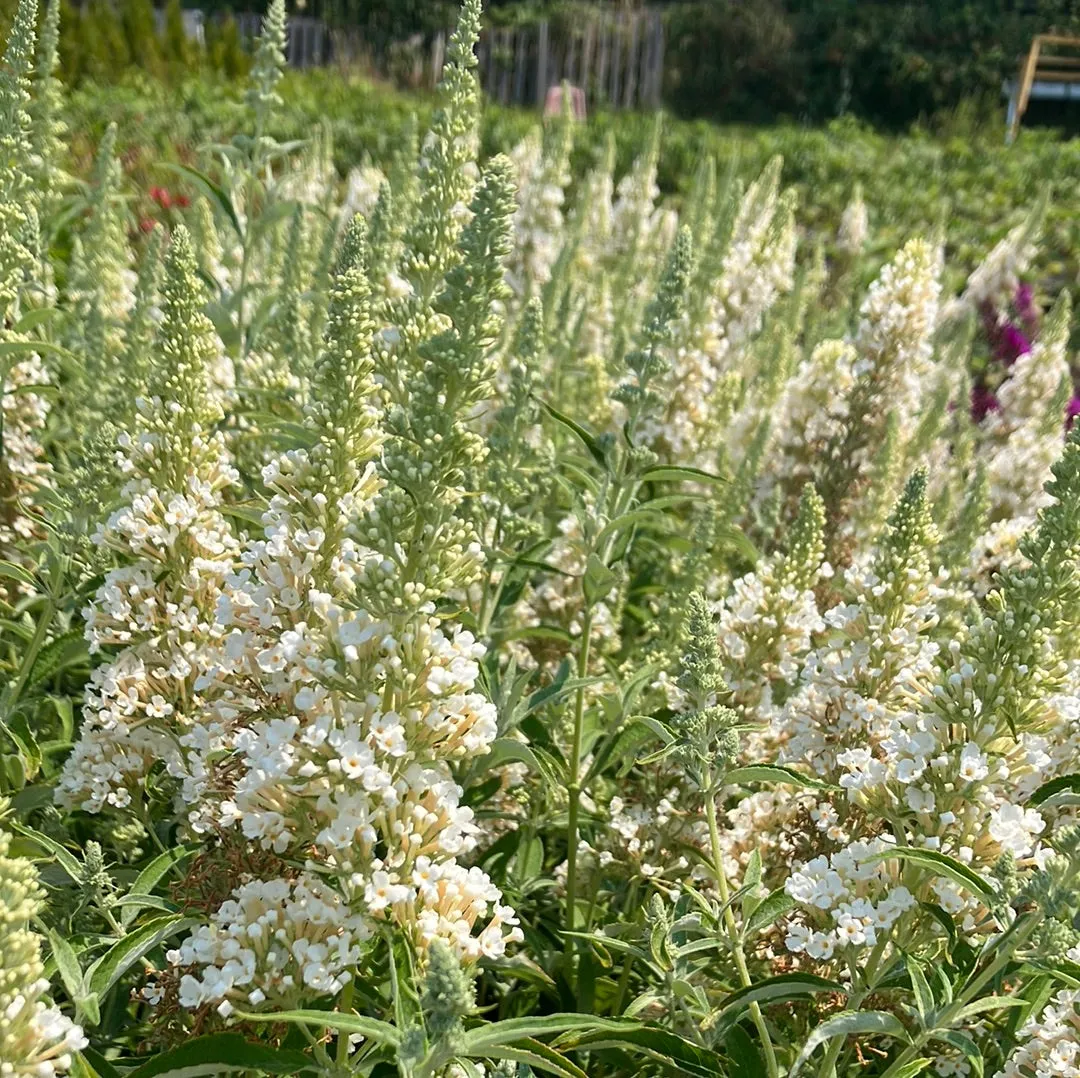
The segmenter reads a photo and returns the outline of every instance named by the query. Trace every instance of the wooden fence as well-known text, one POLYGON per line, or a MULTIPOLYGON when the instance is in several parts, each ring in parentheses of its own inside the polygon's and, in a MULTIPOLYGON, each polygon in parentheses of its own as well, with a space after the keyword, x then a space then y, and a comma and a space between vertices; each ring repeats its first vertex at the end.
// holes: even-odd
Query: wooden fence
POLYGON ((656 108, 660 105, 664 54, 664 30, 661 12, 648 8, 622 12, 599 12, 569 26, 556 26, 545 21, 533 26, 488 30, 482 37, 478 51, 481 79, 487 93, 502 104, 543 104, 548 88, 564 81, 583 88, 590 104, 602 103, 615 108, 656 108))
MULTIPOLYGON (((308 16, 289 16, 286 57, 290 66, 301 68, 326 65, 332 61, 334 53, 331 32, 323 20, 308 16)), ((241 12, 233 14, 241 39, 250 44, 258 35, 263 17, 259 13, 241 12)))
MULTIPOLYGON (((542 21, 534 25, 484 30, 477 50, 481 83, 489 97, 505 105, 542 106, 549 88, 566 81, 585 90, 587 104, 623 109, 660 107, 665 43, 662 14, 653 7, 615 12, 595 11, 572 23, 542 21)), ((308 16, 292 16, 289 21, 286 57, 291 66, 302 68, 332 64, 364 66, 396 81, 415 86, 433 86, 439 79, 445 59, 447 35, 441 32, 426 40, 420 36, 395 44, 376 57, 366 46, 361 34, 353 28, 331 29, 323 20, 308 16)), ((234 15, 242 38, 252 40, 258 33, 262 16, 251 12, 234 15)))

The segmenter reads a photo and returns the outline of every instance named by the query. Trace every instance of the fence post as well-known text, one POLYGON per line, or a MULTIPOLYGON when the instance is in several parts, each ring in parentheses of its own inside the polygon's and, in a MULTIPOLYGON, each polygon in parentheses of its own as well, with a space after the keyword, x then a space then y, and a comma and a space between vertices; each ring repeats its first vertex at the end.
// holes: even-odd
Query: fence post
POLYGON ((543 20, 539 27, 539 43, 537 67, 537 105, 543 106, 546 96, 547 86, 548 50, 549 44, 548 40, 549 28, 547 20, 543 20))
POLYGON ((574 85, 578 84, 579 44, 578 28, 573 25, 570 29, 570 39, 567 48, 566 62, 563 76, 564 80, 574 85))
POLYGON ((496 91, 495 78, 497 73, 498 43, 499 31, 493 30, 486 35, 487 46, 485 88, 490 95, 494 96, 496 91))
POLYGON ((524 104, 524 98, 527 56, 527 27, 520 27, 517 33, 516 39, 514 65, 515 69, 512 102, 519 105, 524 104))
POLYGON ((612 108, 618 108, 621 98, 621 71, 625 41, 625 27, 626 15, 625 11, 620 11, 617 16, 614 31, 612 54, 612 73, 609 100, 612 108))
POLYGON ((664 19, 662 13, 656 13, 656 22, 657 50, 654 76, 653 107, 657 108, 661 106, 663 91, 663 79, 665 52, 665 39, 666 33, 664 19))
POLYGON ((600 31, 601 36, 599 61, 596 84, 598 98, 602 100, 608 100, 608 88, 607 83, 612 24, 610 16, 606 13, 602 16, 600 31))
POLYGON ((445 36, 444 32, 440 30, 434 37, 432 47, 432 85, 435 86, 440 82, 444 62, 445 50, 445 36))
POLYGON ((596 31, 596 23, 594 19, 590 19, 586 24, 584 37, 580 78, 579 83, 588 101, 591 92, 590 83, 596 31))
POLYGON ((640 12, 635 12, 631 17, 630 37, 627 54, 627 67, 623 101, 626 109, 632 108, 637 87, 639 31, 640 25, 640 12))

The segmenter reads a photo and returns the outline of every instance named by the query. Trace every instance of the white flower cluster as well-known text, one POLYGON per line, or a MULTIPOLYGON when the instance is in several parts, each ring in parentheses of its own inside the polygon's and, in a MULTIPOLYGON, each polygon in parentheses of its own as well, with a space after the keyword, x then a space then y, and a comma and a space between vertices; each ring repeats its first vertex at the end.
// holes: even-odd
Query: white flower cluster
POLYGON ((806 655, 800 675, 801 685, 784 707, 777 730, 781 759, 807 764, 820 775, 834 775, 838 765, 846 769, 845 782, 858 789, 871 780, 868 773, 874 746, 891 735, 895 723, 907 714, 910 697, 934 676, 937 645, 929 633, 938 620, 931 590, 921 581, 897 602, 887 581, 866 564, 847 569, 843 580, 848 598, 821 614, 825 629, 817 646, 806 655))
POLYGON ((836 245, 839 250, 852 257, 861 253, 866 243, 869 231, 868 210, 860 190, 856 189, 851 200, 842 213, 836 239, 836 245))
POLYGON ((988 412, 981 426, 980 435, 986 452, 992 514, 999 519, 1030 517, 1048 501, 1043 489, 1050 476, 1050 469, 1060 455, 1063 441, 1063 410, 1071 380, 1067 355, 1070 305, 1064 299, 1050 315, 1032 349, 1015 360, 998 391, 999 409, 988 412))
POLYGON ((716 393, 726 372, 739 373, 747 346, 761 330, 767 311, 792 288, 796 243, 792 196, 779 191, 779 162, 772 162, 743 195, 700 325, 689 327, 689 337, 678 350, 668 381, 668 400, 662 417, 643 426, 643 439, 662 448, 672 460, 711 468, 714 462, 705 450, 720 438, 716 393))
POLYGON ((346 176, 345 191, 338 218, 344 222, 349 222, 357 213, 369 218, 377 202, 382 185, 386 182, 386 177, 381 170, 371 165, 353 167, 346 176))
POLYGON ((86 691, 81 736, 65 765, 56 795, 62 806, 92 811, 129 805, 136 786, 162 759, 174 776, 182 772, 176 747, 168 733, 201 723, 200 679, 213 661, 217 605, 227 573, 231 570, 240 547, 222 513, 222 493, 237 480, 220 436, 191 430, 191 448, 198 465, 170 490, 155 484, 169 479, 168 456, 158 430, 177 417, 175 411, 158 399, 140 405, 144 428, 134 437, 122 434, 117 459, 121 472, 130 476, 123 490, 123 503, 99 529, 94 541, 124 557, 125 564, 109 571, 84 614, 90 653, 120 648, 113 658, 94 670, 86 691))
POLYGON ((570 181, 569 158, 571 127, 567 117, 552 122, 543 139, 537 130, 527 136, 510 155, 517 180, 518 204, 514 219, 515 242, 507 267, 507 279, 517 296, 524 296, 541 288, 550 281, 552 268, 565 240, 563 207, 566 187, 570 181))
POLYGON ((758 499, 766 498, 779 484, 789 491, 815 477, 823 452, 842 435, 851 407, 851 396, 856 380, 856 353, 850 344, 836 339, 819 343, 800 366, 787 384, 777 407, 777 417, 772 427, 767 462, 759 483, 758 499))
POLYGON ((1065 989, 1058 992, 1038 1015, 1033 1015, 1020 1029, 1021 1044, 1008 1059, 1005 1066, 994 1074, 994 1078, 1078 1078, 1080 1074, 1080 990, 1065 989))
POLYGON ((926 389, 933 354, 932 337, 938 318, 942 250, 924 240, 911 240, 883 270, 872 285, 860 309, 860 321, 854 341, 857 357, 854 373, 857 379, 867 379, 871 385, 875 402, 897 416, 904 431, 902 438, 906 442, 914 426, 922 396, 926 389))
POLYGON ((39 939, 28 927, 40 911, 43 894, 31 863, 10 855, 10 835, 0 831, 0 1074, 7 1078, 48 1078, 68 1072, 72 1068, 73 1054, 89 1044, 82 1029, 63 1014, 48 998, 49 981, 43 976, 39 939))
POLYGON ((474 848, 476 827, 448 765, 486 752, 497 733, 494 706, 474 689, 484 648, 467 632, 443 625, 429 613, 397 623, 343 607, 333 596, 352 593, 359 556, 353 539, 343 535, 338 522, 359 520, 379 489, 372 469, 359 470, 356 485, 331 506, 320 496, 307 457, 293 453, 267 466, 263 478, 277 492, 266 515, 265 537, 249 539, 241 556, 242 568, 227 578, 217 611, 222 640, 216 664, 199 685, 215 701, 200 729, 183 738, 187 772, 183 793, 195 831, 238 827, 247 838, 281 855, 310 855, 349 881, 350 902, 372 919, 393 919, 421 945, 443 937, 468 958, 498 953, 520 934, 512 914, 483 872, 461 868, 454 859, 474 848))
POLYGON ((942 321, 953 319, 968 311, 977 312, 986 305, 996 310, 1003 309, 1014 295, 1022 277, 1038 250, 1038 240, 1046 210, 1046 199, 1042 196, 1024 220, 999 241, 970 275, 962 295, 948 303, 942 310, 942 321))
POLYGON ((1019 568, 1029 563, 1020 549, 1020 541, 1035 525, 1035 516, 1015 516, 997 521, 977 536, 973 545, 965 575, 978 598, 983 599, 994 585, 998 574, 1009 568, 1019 568))
POLYGON ((853 842, 830 856, 819 855, 795 870, 786 883, 785 889, 801 908, 800 913, 789 921, 785 943, 791 953, 803 953, 817 961, 828 961, 838 950, 847 955, 861 949, 873 949, 880 933, 887 933, 906 912, 916 906, 916 899, 906 887, 896 883, 885 862, 878 857, 896 842, 891 835, 883 835, 866 842, 853 842))
POLYGON ((824 525, 824 507, 812 486, 803 491, 799 514, 789 534, 788 552, 766 558, 757 570, 734 580, 731 591, 720 604, 717 626, 723 676, 738 705, 766 720, 789 694, 798 677, 800 666, 811 647, 812 637, 824 629, 813 587, 832 576, 832 567, 822 561, 822 533, 824 525))
MULTIPOLYGON (((294 880, 254 881, 241 885, 201 928, 166 956, 173 966, 198 969, 198 976, 185 972, 179 983, 179 1003, 192 1009, 213 1002, 221 1014, 228 1016, 234 1006, 257 1006, 269 1001, 285 1010, 302 993, 334 996, 343 988, 360 956, 359 943, 367 939, 371 931, 363 919, 353 914, 339 894, 316 878, 302 875, 294 880)), ((152 999, 156 991, 151 988, 144 993, 152 999)))
POLYGON ((26 510, 36 491, 48 482, 51 469, 44 457, 40 439, 51 407, 45 392, 35 392, 35 387, 47 388, 50 378, 40 358, 35 354, 13 364, 6 374, 0 399, 0 427, 3 431, 3 452, 0 458, 0 558, 17 562, 24 560, 18 552, 24 541, 40 536, 40 526, 26 510))

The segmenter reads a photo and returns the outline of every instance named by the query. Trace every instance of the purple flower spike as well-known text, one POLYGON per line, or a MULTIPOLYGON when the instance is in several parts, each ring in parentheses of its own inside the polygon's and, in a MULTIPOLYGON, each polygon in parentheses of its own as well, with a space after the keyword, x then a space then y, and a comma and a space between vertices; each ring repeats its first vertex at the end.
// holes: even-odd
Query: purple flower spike
POLYGON ((999 344, 996 350, 998 358, 1007 365, 1011 365, 1018 357, 1031 351, 1031 345, 1028 339, 1020 329, 1011 323, 1006 323, 1002 330, 999 344))
POLYGON ((1000 410, 1000 403, 994 393, 983 385, 977 385, 972 388, 971 399, 971 414, 974 422, 981 422, 988 413, 1000 410))
POLYGON ((1029 335, 1033 334, 1038 326, 1039 312, 1035 305, 1032 286, 1027 283, 1021 283, 1017 288, 1014 300, 1014 306, 1019 317, 1029 335))
POLYGON ((1075 393, 1067 404, 1066 411, 1066 429, 1071 429, 1076 418, 1080 413, 1080 395, 1075 393))

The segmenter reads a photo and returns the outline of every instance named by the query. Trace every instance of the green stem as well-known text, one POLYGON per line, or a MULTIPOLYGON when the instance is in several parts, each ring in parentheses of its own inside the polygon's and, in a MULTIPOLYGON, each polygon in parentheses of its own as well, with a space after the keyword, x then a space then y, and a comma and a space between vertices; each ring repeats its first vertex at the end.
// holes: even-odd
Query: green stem
MULTIPOLYGON (((746 961, 741 938, 730 901, 730 891, 725 870, 715 807, 716 789, 710 784, 705 791, 705 805, 709 831, 714 874, 720 892, 721 900, 725 908, 723 918, 727 931, 729 945, 738 972, 740 983, 746 989, 752 984, 746 961)), ((779 1070, 774 1048, 762 1011, 757 1003, 753 1001, 748 1009, 758 1034, 765 1057, 769 1078, 779 1078, 779 1070)))
MULTIPOLYGON (((872 991, 874 974, 889 940, 884 934, 873 949, 867 961, 862 979, 864 988, 849 997, 848 1007, 852 1010, 857 1010, 863 1001, 872 991)), ((844 1038, 834 1038, 830 1043, 818 1072, 819 1078, 827 1078, 831 1075, 835 1075, 835 1064, 844 1045, 844 1038)))
MULTIPOLYGON (((573 932, 576 926, 577 856, 581 786, 580 777, 585 705, 585 695, 584 686, 580 686, 575 693, 574 720, 569 765, 570 783, 568 789, 569 801, 568 812, 567 893, 566 926, 567 932, 573 932)), ((582 642, 578 657, 577 676, 582 679, 586 677, 590 658, 592 621, 593 617, 591 606, 587 606, 582 620, 582 642)), ((565 940, 564 952, 569 953, 575 944, 569 934, 565 940)))
MULTIPOLYGON (((336 1061, 339 1067, 344 1067, 347 1063, 349 1052, 349 1035, 343 1030, 339 1035, 336 1051, 336 1061)), ((351 1012, 354 989, 354 981, 350 978, 342 991, 338 1008, 339 1012, 347 1014, 351 1012)))
POLYGON ((972 980, 958 998, 941 1012, 940 1018, 933 1028, 922 1032, 915 1037, 883 1074, 881 1078, 894 1078, 917 1054, 938 1030, 948 1030, 962 1008, 979 996, 986 984, 993 979, 1008 965, 1016 951, 1031 935, 1042 919, 1038 916, 1032 916, 1028 924, 1018 930, 1011 947, 997 958, 981 973, 972 980))

